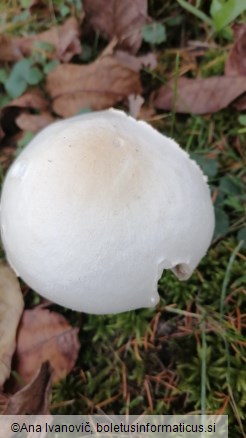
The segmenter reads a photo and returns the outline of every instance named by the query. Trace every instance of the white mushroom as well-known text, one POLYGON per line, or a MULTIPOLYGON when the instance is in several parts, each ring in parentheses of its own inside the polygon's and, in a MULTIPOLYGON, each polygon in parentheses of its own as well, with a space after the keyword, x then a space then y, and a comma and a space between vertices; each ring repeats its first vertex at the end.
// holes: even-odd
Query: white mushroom
POLYGON ((164 269, 172 269, 179 279, 187 279, 205 254, 211 241, 214 228, 214 212, 206 179, 197 164, 171 139, 161 134, 146 123, 132 118, 119 111, 113 109, 78 116, 52 124, 38 134, 12 164, 4 182, 1 200, 1 234, 8 261, 17 274, 33 289, 52 301, 72 309, 96 314, 115 313, 143 307, 152 307, 158 302, 157 283, 164 269))

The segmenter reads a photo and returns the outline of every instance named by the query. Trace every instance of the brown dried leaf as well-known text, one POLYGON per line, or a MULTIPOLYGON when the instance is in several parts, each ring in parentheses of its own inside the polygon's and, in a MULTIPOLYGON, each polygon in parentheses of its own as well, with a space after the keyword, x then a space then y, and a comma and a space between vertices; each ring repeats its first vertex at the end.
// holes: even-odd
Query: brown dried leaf
POLYGON ((21 59, 22 57, 22 53, 16 39, 15 39, 1 33, 0 38, 0 61, 7 61, 5 62, 17 61, 21 59))
POLYGON ((45 111, 37 115, 32 114, 22 113, 16 118, 16 123, 17 125, 21 130, 33 132, 35 133, 39 131, 55 120, 54 118, 49 112, 45 111))
POLYGON ((149 53, 145 55, 139 56, 137 57, 126 52, 119 50, 115 52, 115 58, 119 61, 124 65, 128 67, 134 71, 139 72, 143 66, 152 69, 150 70, 154 70, 157 66, 157 59, 155 54, 153 53, 149 53))
POLYGON ((11 364, 12 358, 16 345, 16 332, 23 310, 24 305, 22 293, 16 276, 12 270, 5 264, 1 263, 0 268, 0 388, 9 376, 11 371, 11 364))
POLYGON ((48 6, 46 0, 30 0, 29 7, 29 9, 31 12, 32 13, 37 10, 39 9, 43 9, 44 8, 48 10, 48 13, 50 17, 50 13, 49 4, 48 6))
POLYGON ((70 61, 74 55, 81 54, 82 50, 79 37, 79 24, 75 17, 69 17, 62 25, 54 26, 50 29, 41 33, 22 37, 13 38, 2 35, 0 37, 0 61, 16 61, 20 59, 24 56, 30 56, 34 49, 38 50, 36 45, 38 41, 50 44, 54 46, 54 52, 49 53, 49 58, 57 58, 64 62, 70 61))
POLYGON ((97 60, 90 64, 81 66, 73 64, 60 65, 47 76, 47 91, 53 99, 53 108, 56 113, 64 117, 69 117, 79 112, 83 108, 89 108, 96 110, 107 108, 121 101, 130 94, 141 94, 141 87, 139 74, 123 64, 107 51, 102 54, 97 60))
POLYGON ((156 114, 156 112, 154 108, 147 104, 145 105, 143 105, 140 110, 139 117, 137 117, 141 120, 147 121, 148 122, 152 122, 156 114))
POLYGON ((15 106, 23 108, 29 108, 42 111, 47 109, 48 105, 48 101, 47 100, 42 93, 39 88, 33 88, 32 90, 28 91, 19 97, 13 100, 7 105, 8 107, 13 106, 15 106))
POLYGON ((195 79, 181 78, 177 80, 176 99, 176 103, 174 106, 174 82, 160 88, 157 93, 154 104, 156 108, 160 109, 169 110, 175 109, 177 112, 199 114, 213 113, 225 108, 238 97, 246 91, 246 77, 237 77, 215 76, 204 79, 195 79))
POLYGON ((228 76, 242 76, 246 75, 246 24, 239 25, 234 25, 234 36, 235 40, 233 45, 229 53, 225 66, 225 74, 228 76))
POLYGON ((51 364, 54 371, 54 380, 57 381, 65 376, 71 371, 75 364, 80 346, 77 334, 78 330, 71 327, 63 316, 57 313, 45 309, 39 308, 24 311, 22 320, 20 326, 17 340, 16 359, 16 370, 25 381, 29 382, 33 377, 43 362, 48 360, 51 364))
POLYGON ((83 5, 85 12, 90 24, 95 30, 99 32, 107 39, 117 38, 118 45, 117 46, 136 54, 141 45, 142 41, 141 28, 150 20, 147 14, 147 0, 125 0, 124 2, 117 0, 96 0, 84 0, 83 5))
POLYGON ((13 100, 1 110, 0 122, 4 132, 8 134, 19 132, 19 129, 31 131, 36 132, 44 127, 55 119, 51 115, 47 110, 48 106, 48 102, 43 95, 39 89, 34 88, 21 96, 13 100), (40 114, 35 115, 28 112, 31 110, 40 111, 40 114))
POLYGON ((64 62, 68 62, 73 56, 82 52, 81 46, 79 38, 79 25, 75 17, 70 17, 61 25, 53 27, 47 31, 43 32, 39 34, 29 36, 19 39, 19 46, 24 56, 29 56, 35 46, 35 42, 39 41, 51 44, 55 47, 55 57, 59 59, 64 62))
POLYGON ((237 99, 233 103, 233 107, 239 111, 241 111, 246 110, 246 93, 243 94, 237 99))
POLYGON ((31 382, 22 389, 10 397, 2 414, 7 415, 47 415, 49 412, 49 403, 51 391, 52 377, 52 369, 49 363, 46 362, 41 365, 41 367, 37 373, 36 373, 31 382))
POLYGON ((5 394, 1 392, 0 393, 0 414, 1 416, 6 408, 8 401, 8 396, 5 394))

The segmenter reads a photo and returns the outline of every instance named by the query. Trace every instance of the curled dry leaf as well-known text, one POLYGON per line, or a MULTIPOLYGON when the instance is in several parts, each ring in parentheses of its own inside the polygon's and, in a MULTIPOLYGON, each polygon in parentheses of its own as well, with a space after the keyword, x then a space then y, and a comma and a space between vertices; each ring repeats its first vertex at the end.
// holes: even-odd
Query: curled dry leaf
POLYGON ((237 110, 239 111, 246 110, 246 93, 245 93, 233 102, 233 107, 237 110))
POLYGON ((48 43, 54 47, 54 51, 49 51, 49 57, 52 58, 54 57, 59 59, 64 62, 70 61, 74 55, 81 54, 82 50, 79 38, 79 24, 75 17, 70 17, 61 25, 52 27, 52 28, 44 32, 24 37, 10 38, 11 37, 0 36, 0 61, 16 61, 20 59, 24 56, 30 56, 34 49, 38 50, 37 43, 39 42, 48 43))
POLYGON ((2 415, 4 411, 5 410, 8 403, 9 397, 5 394, 1 392, 0 393, 0 415, 2 415))
POLYGON ((234 36, 235 40, 233 45, 229 53, 225 66, 225 74, 228 76, 246 76, 246 24, 242 24, 240 25, 235 25, 233 31, 234 29, 234 36))
POLYGON ((155 54, 153 53, 149 53, 145 55, 137 56, 137 57, 126 52, 119 50, 115 52, 115 58, 124 65, 128 67, 134 71, 138 72, 144 67, 154 70, 157 66, 157 59, 155 54))
POLYGON ((53 99, 53 108, 56 113, 63 117, 68 117, 77 113, 84 108, 90 108, 94 110, 98 110, 110 107, 121 101, 130 94, 141 94, 141 88, 140 79, 138 73, 122 63, 112 54, 107 51, 102 54, 97 60, 90 64, 86 65, 82 65, 68 64, 60 65, 48 75, 46 88, 48 92, 53 99))
POLYGON ((47 111, 45 111, 37 115, 24 113, 20 114, 16 119, 16 123, 19 128, 24 131, 29 131, 35 133, 39 131, 55 120, 53 116, 47 111))
POLYGON ((246 91, 246 77, 237 77, 216 76, 204 79, 194 79, 182 78, 178 79, 176 86, 176 94, 174 91, 174 81, 160 88, 156 95, 154 104, 157 109, 171 110, 175 109, 175 112, 199 114, 213 113, 225 108, 246 91))
POLYGON ((156 115, 156 111, 155 110, 151 105, 145 104, 141 107, 139 115, 139 119, 142 120, 149 122, 152 122, 156 115))
POLYGON ((46 16, 50 18, 51 14, 51 11, 53 7, 51 4, 47 3, 47 0, 29 0, 29 4, 28 4, 31 14, 33 14, 39 12, 39 17, 40 15, 40 11, 42 11, 42 16, 46 16))
POLYGON ((42 42, 54 45, 55 51, 55 57, 59 59, 64 62, 71 60, 74 55, 79 55, 82 51, 81 46, 79 38, 79 24, 75 17, 71 17, 66 20, 64 24, 58 26, 54 26, 49 30, 36 35, 25 37, 19 40, 19 45, 22 52, 25 56, 29 56, 35 46, 35 42, 42 42))
POLYGON ((48 112, 48 102, 43 95, 39 89, 34 88, 21 96, 13 100, 7 105, 2 109, 1 113, 0 122, 3 130, 6 134, 10 134, 19 131, 19 129, 28 131, 35 132, 43 128, 54 120, 53 116, 48 112), (32 110, 35 110, 35 112, 40 112, 40 114, 31 114, 32 110))
POLYGON ((12 38, 11 37, 7 35, 1 34, 0 37, 0 61, 8 62, 17 61, 21 59, 23 55, 18 44, 17 43, 16 39, 12 38))
POLYGON ((25 381, 29 383, 43 362, 48 360, 54 370, 54 380, 57 381, 65 376, 71 371, 75 364, 80 346, 76 328, 72 328, 63 316, 57 313, 45 309, 39 308, 24 311, 18 333, 16 355, 16 370, 25 381))
POLYGON ((47 109, 48 105, 48 101, 47 100, 42 93, 39 88, 33 88, 32 90, 28 91, 19 97, 11 101, 6 107, 15 106, 22 108, 29 108, 42 111, 47 109))
POLYGON ((24 305, 22 293, 16 276, 12 270, 6 265, 0 263, 0 388, 9 376, 11 371, 11 364, 12 358, 16 345, 16 332, 23 310, 24 305))
POLYGON ((151 20, 147 15, 147 0, 127 0, 123 1, 115 0, 94 0, 83 0, 83 6, 90 25, 107 39, 117 38, 118 43, 117 46, 136 54, 142 43, 142 27, 151 20))
POLYGON ((13 395, 9 397, 5 407, 2 414, 7 415, 45 415, 49 414, 49 405, 51 393, 52 377, 52 369, 48 361, 41 365, 41 368, 35 374, 33 378, 30 383, 13 395))

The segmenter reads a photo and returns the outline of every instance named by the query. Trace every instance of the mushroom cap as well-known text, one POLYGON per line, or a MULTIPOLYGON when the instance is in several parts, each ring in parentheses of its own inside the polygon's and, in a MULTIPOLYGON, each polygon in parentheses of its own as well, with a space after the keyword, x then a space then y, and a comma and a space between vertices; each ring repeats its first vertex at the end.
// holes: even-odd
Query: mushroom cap
POLYGON ((145 122, 136 120, 120 111, 112 109, 78 116, 54 123, 39 133, 20 154, 9 169, 3 187, 1 199, 1 234, 8 261, 17 274, 33 289, 48 299, 71 309, 97 314, 116 313, 143 307, 152 307, 158 302, 157 283, 164 269, 172 269, 179 279, 187 279, 205 254, 211 241, 214 228, 214 212, 206 179, 198 166, 175 141, 161 134, 145 122))

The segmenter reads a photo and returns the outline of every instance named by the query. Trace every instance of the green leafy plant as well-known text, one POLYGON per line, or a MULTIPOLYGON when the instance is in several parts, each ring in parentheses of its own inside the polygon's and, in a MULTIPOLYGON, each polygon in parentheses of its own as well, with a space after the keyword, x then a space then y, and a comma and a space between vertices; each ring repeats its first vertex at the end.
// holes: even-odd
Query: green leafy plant
POLYGON ((17 98, 25 92, 29 85, 36 85, 41 82, 43 78, 43 74, 40 68, 36 66, 33 60, 31 58, 27 59, 23 59, 17 62, 13 67, 9 76, 4 83, 5 90, 11 98, 17 98))
POLYGON ((183 8, 197 17, 216 30, 217 32, 222 30, 236 18, 241 14, 246 11, 246 4, 244 0, 212 0, 210 8, 210 13, 211 17, 204 13, 199 7, 191 5, 187 0, 176 0, 183 8))
POLYGON ((224 28, 234 20, 241 14, 246 11, 246 2, 243 0, 214 0, 211 2, 210 13, 213 20, 213 24, 216 30, 219 31, 224 28))
POLYGON ((152 44, 160 44, 166 41, 166 30, 164 25, 160 23, 156 22, 153 23, 145 25, 142 29, 142 35, 145 42, 152 44))

